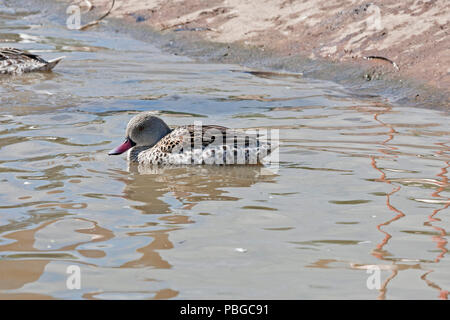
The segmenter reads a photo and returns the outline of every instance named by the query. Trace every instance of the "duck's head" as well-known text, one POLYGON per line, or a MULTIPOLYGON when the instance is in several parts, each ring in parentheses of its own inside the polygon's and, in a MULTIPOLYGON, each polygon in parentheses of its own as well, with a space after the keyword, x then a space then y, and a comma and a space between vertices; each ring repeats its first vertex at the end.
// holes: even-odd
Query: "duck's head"
POLYGON ((133 117, 129 122, 126 129, 126 139, 122 144, 108 153, 110 155, 116 155, 121 154, 135 146, 146 146, 150 147, 157 143, 162 138, 170 132, 171 130, 163 120, 153 115, 149 112, 143 112, 133 117))

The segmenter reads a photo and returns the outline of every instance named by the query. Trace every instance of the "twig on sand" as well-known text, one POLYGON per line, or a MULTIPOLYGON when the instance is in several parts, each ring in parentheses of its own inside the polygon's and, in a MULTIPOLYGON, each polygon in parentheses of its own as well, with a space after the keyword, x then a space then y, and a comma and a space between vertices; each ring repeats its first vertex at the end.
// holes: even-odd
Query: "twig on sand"
POLYGON ((115 0, 112 0, 112 3, 110 9, 102 16, 98 19, 88 23, 84 25, 77 29, 80 30, 85 30, 88 28, 98 24, 98 23, 109 15, 114 7, 115 3, 115 0))
POLYGON ((398 71, 399 71, 399 68, 397 64, 393 61, 387 58, 380 56, 364 56, 363 58, 367 60, 377 59, 386 61, 392 64, 394 68, 398 71))
POLYGON ((88 12, 92 10, 93 6, 90 0, 78 0, 74 2, 74 4, 79 6, 81 7, 85 7, 88 9, 84 12, 88 12))
POLYGON ((88 8, 87 11, 88 13, 93 7, 92 3, 88 0, 84 0, 84 1, 88 8))
POLYGON ((188 20, 174 24, 170 25, 162 25, 160 29, 160 31, 164 31, 169 29, 178 28, 173 31, 210 31, 217 32, 217 30, 213 28, 207 27, 209 26, 201 27, 192 27, 190 28, 186 27, 186 25, 195 21, 197 21, 195 19, 193 20, 188 20))

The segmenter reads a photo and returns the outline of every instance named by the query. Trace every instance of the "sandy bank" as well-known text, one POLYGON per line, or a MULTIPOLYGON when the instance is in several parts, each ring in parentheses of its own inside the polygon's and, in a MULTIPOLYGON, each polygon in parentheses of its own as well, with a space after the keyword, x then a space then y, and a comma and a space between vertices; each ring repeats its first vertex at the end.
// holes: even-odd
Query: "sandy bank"
MULTIPOLYGON (((365 71, 364 76, 366 80, 396 78, 415 79, 448 95, 450 86, 450 39, 449 35, 450 9, 448 0, 422 1, 412 0, 406 1, 385 0, 381 1, 341 0, 246 0, 212 0, 208 1, 192 0, 116 0, 114 8, 108 18, 120 18, 134 23, 147 25, 158 31, 168 32, 187 31, 211 42, 240 44, 245 46, 258 48, 263 51, 276 51, 280 56, 289 57, 299 55, 313 59, 322 59, 335 62, 348 62, 362 67, 365 71), (364 58, 372 56, 388 58, 388 60, 364 58)), ((100 15, 109 8, 112 0, 88 0, 93 6, 91 13, 100 15)), ((85 7, 86 0, 58 0, 78 4, 85 7)))

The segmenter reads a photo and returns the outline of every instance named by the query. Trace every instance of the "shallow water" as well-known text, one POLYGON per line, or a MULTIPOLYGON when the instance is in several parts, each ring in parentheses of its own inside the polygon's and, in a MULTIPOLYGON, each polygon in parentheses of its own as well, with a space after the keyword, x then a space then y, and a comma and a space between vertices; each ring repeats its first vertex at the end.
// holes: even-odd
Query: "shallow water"
POLYGON ((431 110, 395 107, 380 98, 355 97, 336 84, 304 78, 298 75, 253 72, 237 65, 198 63, 188 58, 168 54, 149 44, 100 27, 83 32, 71 31, 46 14, 0 5, 0 45, 31 49, 49 59, 65 54, 66 58, 53 72, 0 78, 0 298, 56 298, 89 299, 145 298, 166 299, 238 298, 290 299, 347 298, 370 299, 447 299, 450 285, 450 261, 447 253, 450 156, 448 114, 431 110), (233 127, 280 129, 279 170, 265 175, 256 167, 186 167, 143 171, 129 170, 124 156, 109 157, 106 152, 122 141, 127 122, 136 112, 152 109, 171 125, 191 124, 196 121, 233 127), (72 265, 80 266, 82 288, 69 291, 67 268, 72 265), (380 288, 368 288, 367 283, 374 265, 380 268, 380 288))

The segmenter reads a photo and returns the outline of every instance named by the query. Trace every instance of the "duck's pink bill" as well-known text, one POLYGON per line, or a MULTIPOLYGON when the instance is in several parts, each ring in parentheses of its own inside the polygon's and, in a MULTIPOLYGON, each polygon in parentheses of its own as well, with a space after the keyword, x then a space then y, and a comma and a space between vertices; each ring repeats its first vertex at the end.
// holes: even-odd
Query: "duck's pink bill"
POLYGON ((110 151, 109 151, 108 155, 116 155, 124 153, 126 151, 132 147, 133 147, 133 145, 130 139, 126 139, 124 143, 123 143, 119 146, 114 149, 113 149, 110 151))

